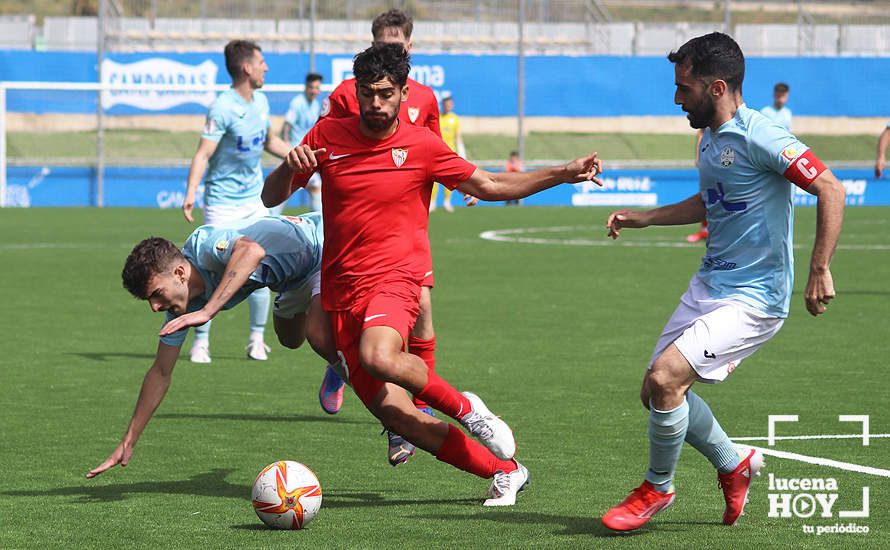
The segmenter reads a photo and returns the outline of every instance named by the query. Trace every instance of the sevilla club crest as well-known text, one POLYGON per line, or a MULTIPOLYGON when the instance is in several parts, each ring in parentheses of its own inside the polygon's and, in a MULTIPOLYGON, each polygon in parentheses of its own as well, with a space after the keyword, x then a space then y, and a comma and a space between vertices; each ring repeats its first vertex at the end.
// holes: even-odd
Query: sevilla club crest
POLYGON ((397 167, 401 167, 407 158, 408 152, 406 149, 398 148, 393 148, 392 151, 392 156, 394 163, 397 167))
POLYGON ((419 108, 415 107, 411 107, 407 109, 409 119, 412 124, 415 123, 419 116, 420 112, 419 108))

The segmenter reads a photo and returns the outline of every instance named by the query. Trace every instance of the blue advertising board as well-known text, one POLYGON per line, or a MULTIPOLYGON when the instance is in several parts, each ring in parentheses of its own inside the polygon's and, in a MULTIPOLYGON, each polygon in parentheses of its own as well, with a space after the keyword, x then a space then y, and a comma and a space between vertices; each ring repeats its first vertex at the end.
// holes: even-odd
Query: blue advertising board
MULTIPOLYGON (((531 56, 526 58, 525 111, 528 116, 564 116, 683 115, 673 103, 674 85, 673 66, 663 57, 576 56, 531 56)), ((773 58, 747 58, 744 97, 753 108, 770 104, 773 85, 779 81, 790 83, 792 91, 789 105, 797 116, 890 116, 890 58, 815 57, 773 58)), ((508 55, 413 55, 412 77, 440 92, 454 95, 458 113, 473 116, 515 116, 517 111, 517 57, 508 55)), ((222 53, 143 52, 109 54, 103 66, 103 78, 110 84, 167 84, 180 85, 229 84, 222 53)), ((0 50, 0 80, 97 82, 96 54, 92 52, 47 52, 0 50)), ((150 114, 204 114, 213 95, 178 92, 149 93, 118 92, 104 96, 104 105, 109 115, 150 114)), ((94 92, 11 91, 8 96, 9 112, 56 113, 95 113, 98 95, 94 92)), ((309 68, 309 54, 266 52, 265 57, 270 68, 265 81, 269 84, 301 84, 309 68)), ((351 74, 352 53, 339 55, 317 54, 315 67, 323 74, 325 83, 336 84, 351 74)), ((285 94, 271 94, 270 99, 273 114, 284 114, 290 98, 285 94)))

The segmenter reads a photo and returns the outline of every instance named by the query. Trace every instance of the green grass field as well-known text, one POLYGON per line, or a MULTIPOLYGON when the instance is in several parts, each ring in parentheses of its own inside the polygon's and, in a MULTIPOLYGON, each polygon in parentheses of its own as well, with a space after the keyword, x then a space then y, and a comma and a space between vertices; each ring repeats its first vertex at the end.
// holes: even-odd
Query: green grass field
MULTIPOLYGON (((597 150, 601 157, 609 160, 680 161, 692 162, 695 134, 690 130, 690 135, 603 133, 588 134, 533 132, 529 134, 526 144, 526 158, 531 161, 567 159, 585 155, 593 149, 597 150)), ((145 130, 111 130, 106 133, 106 155, 108 163, 130 165, 142 161, 150 164, 172 161, 187 164, 195 153, 199 137, 196 132, 168 132, 145 130)), ((21 162, 29 158, 34 162, 48 162, 46 158, 61 159, 95 159, 95 134, 91 132, 71 132, 41 133, 12 132, 8 138, 8 153, 10 160, 21 162)), ((873 161, 876 137, 871 135, 839 136, 801 135, 800 139, 818 152, 821 158, 832 161, 873 161)), ((510 151, 516 149, 516 138, 509 136, 480 134, 464 136, 468 154, 470 159, 502 161, 506 159, 510 151)), ((267 154, 265 160, 276 165, 278 160, 267 154)))
MULTIPOLYGON (((128 423, 141 381, 152 360, 161 318, 121 289, 119 270, 132 244, 157 233, 181 242, 190 230, 177 210, 11 209, 0 214, 3 296, 0 377, 3 443, 0 447, 0 548, 186 548, 382 548, 584 548, 749 547, 890 548, 889 479, 768 456, 765 472, 784 478, 835 478, 840 486, 833 518, 770 518, 766 477, 755 482, 746 515, 733 529, 720 525, 723 502, 710 464, 687 445, 677 471, 677 502, 637 534, 616 537, 599 524, 598 517, 639 483, 646 464, 646 417, 638 399, 639 381, 655 340, 697 265, 701 246, 663 247, 683 240, 687 227, 627 231, 619 243, 607 243, 601 226, 608 211, 599 208, 489 208, 433 214, 431 232, 438 285, 434 294, 440 373, 460 388, 476 391, 515 429, 519 458, 531 470, 532 484, 512 509, 484 509, 480 502, 489 484, 421 454, 399 468, 389 467, 379 426, 351 394, 337 417, 322 413, 316 399, 323 363, 307 349, 288 351, 276 345, 267 364, 245 361, 247 307, 222 313, 214 324, 212 365, 179 362, 169 394, 141 438, 130 464, 89 481, 83 477, 115 448, 128 423), (316 470, 324 489, 324 504, 315 522, 302 532, 271 532, 258 521, 248 501, 252 481, 262 467, 277 459, 301 460, 316 470), (547 245, 492 242, 478 238, 485 229, 566 226, 566 230, 540 234, 555 241, 547 245), (870 527, 868 535, 804 535, 802 526, 852 522, 870 527), (862 486, 870 486, 870 518, 838 519, 838 510, 860 510, 862 486), (594 244, 571 246, 556 242, 569 237, 594 244)), ((860 426, 836 421, 839 414, 869 414, 872 434, 890 433, 885 354, 890 247, 887 208, 850 208, 833 270, 838 296, 825 317, 813 318, 804 311, 802 295, 816 210, 799 209, 796 225, 798 264, 792 313, 781 333, 719 386, 698 388, 732 436, 766 436, 768 414, 799 414, 801 423, 780 425, 780 435, 856 433, 860 426)), ((775 449, 879 468, 890 468, 890 439, 876 437, 867 448, 855 439, 780 441, 775 449)))

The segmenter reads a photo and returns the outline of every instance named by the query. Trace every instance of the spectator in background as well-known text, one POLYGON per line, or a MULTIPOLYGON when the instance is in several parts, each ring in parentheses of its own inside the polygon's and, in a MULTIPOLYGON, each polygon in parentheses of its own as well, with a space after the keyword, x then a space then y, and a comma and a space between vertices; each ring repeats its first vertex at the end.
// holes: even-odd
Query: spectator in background
MULTIPOLYGON (((460 129, 460 120, 454 111, 454 100, 452 96, 447 96, 442 99, 441 104, 442 108, 440 113, 439 122, 442 138, 451 150, 456 152, 461 158, 466 158, 466 152, 461 138, 460 129)), ((452 191, 446 187, 443 196, 443 208, 448 212, 453 212, 454 209, 451 203, 451 199, 452 191)), ((439 184, 434 184, 432 191, 429 212, 435 211, 436 206, 439 184)))
MULTIPOLYGON (((518 152, 514 150, 510 152, 509 158, 507 160, 505 166, 505 172, 522 172, 523 170, 521 161, 518 152)), ((514 200, 509 200, 505 201, 505 205, 508 206, 513 205, 518 206, 521 204, 519 198, 514 200)))
MULTIPOLYGON (((264 206, 260 197, 264 181, 260 160, 264 149, 283 159, 290 150, 288 144, 270 132, 270 110, 267 98, 259 89, 263 86, 268 67, 258 45, 246 40, 233 40, 226 45, 224 51, 226 68, 232 80, 232 87, 219 95, 210 107, 196 153, 192 161, 188 176, 186 196, 182 207, 184 216, 189 223, 193 223, 193 211, 197 189, 202 180, 204 184, 204 224, 217 224, 239 220, 255 219, 268 215, 268 209, 264 206)), ((267 287, 252 292, 247 299, 250 311, 250 336, 246 351, 249 359, 266 360, 269 349, 264 343, 263 336, 269 313, 270 293, 267 287)), ((190 353, 191 362, 210 363, 209 340, 210 321, 195 329, 195 338, 190 353)))
POLYGON ((889 122, 879 137, 877 148, 877 153, 874 172, 877 179, 881 179, 885 163, 885 155, 887 148, 890 143, 890 122, 889 122))
POLYGON ((775 84, 774 88, 773 97, 774 101, 772 105, 767 106, 761 109, 761 113, 774 122, 790 132, 792 124, 792 112, 787 106, 790 88, 788 84, 780 82, 775 84))
MULTIPOLYGON (((303 138, 319 118, 322 103, 319 98, 323 77, 316 73, 308 73, 305 78, 305 86, 304 93, 293 98, 285 115, 285 120, 281 133, 282 139, 287 140, 292 148, 299 145, 303 138)), ((316 211, 321 211, 321 180, 317 173, 306 186, 311 198, 311 210, 316 211)), ((274 215, 281 215, 286 202, 270 209, 274 215)))

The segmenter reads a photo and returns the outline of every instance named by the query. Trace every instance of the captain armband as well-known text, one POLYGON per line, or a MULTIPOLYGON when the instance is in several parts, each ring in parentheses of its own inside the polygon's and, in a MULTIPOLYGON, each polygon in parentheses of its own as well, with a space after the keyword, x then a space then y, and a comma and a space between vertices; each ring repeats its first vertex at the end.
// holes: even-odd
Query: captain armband
MULTIPOLYGON (((815 179, 827 169, 820 159, 809 149, 804 153, 796 157, 785 171, 783 175, 786 179, 806 191, 815 179)), ((781 153, 786 159, 789 148, 781 153)))

